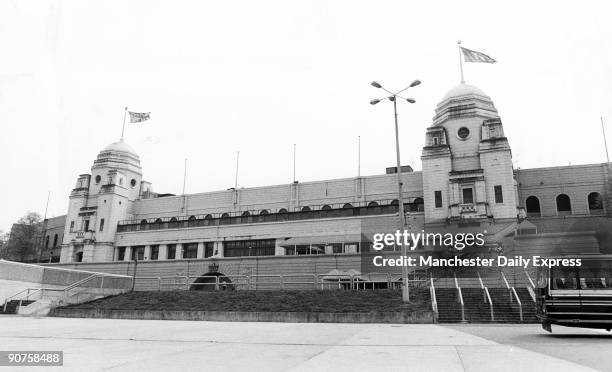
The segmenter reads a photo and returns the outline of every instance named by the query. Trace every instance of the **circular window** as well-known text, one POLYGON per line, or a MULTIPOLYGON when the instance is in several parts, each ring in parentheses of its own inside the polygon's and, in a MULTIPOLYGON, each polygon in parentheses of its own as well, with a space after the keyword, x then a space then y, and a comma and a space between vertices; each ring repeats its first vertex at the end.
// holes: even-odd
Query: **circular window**
POLYGON ((100 175, 96 175, 95 179, 95 183, 98 184, 99 184, 101 180, 101 176, 100 175))
POLYGON ((135 179, 131 179, 130 183, 131 187, 135 187, 136 185, 136 181, 135 179))
POLYGON ((458 130, 457 134, 459 138, 464 140, 468 138, 470 133, 469 129, 466 127, 462 127, 458 130))

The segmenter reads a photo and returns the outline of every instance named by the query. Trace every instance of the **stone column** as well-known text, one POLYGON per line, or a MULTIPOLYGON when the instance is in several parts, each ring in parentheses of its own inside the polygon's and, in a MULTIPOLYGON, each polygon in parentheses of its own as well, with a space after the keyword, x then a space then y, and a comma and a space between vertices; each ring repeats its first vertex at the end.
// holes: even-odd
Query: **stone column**
POLYGON ((197 253, 197 258, 199 259, 204 258, 204 242, 198 242, 197 253))
POLYGON ((158 260, 167 260, 167 244, 160 244, 159 247, 158 260))
POLYGON ((130 261, 131 259, 132 252, 132 248, 133 247, 129 246, 125 248, 124 261, 130 261))
POLYGON ((113 261, 117 261, 118 259, 119 247, 114 247, 113 257, 113 261))
POLYGON ((144 259, 146 260, 150 260, 151 252, 151 247, 150 245, 146 245, 144 249, 144 259))
POLYGON ((214 243, 213 254, 216 250, 218 257, 224 257, 224 251, 223 242, 221 241, 215 241, 214 243))
POLYGON ((183 244, 181 243, 177 243, 176 246, 176 252, 175 259, 182 259, 183 257, 183 244))

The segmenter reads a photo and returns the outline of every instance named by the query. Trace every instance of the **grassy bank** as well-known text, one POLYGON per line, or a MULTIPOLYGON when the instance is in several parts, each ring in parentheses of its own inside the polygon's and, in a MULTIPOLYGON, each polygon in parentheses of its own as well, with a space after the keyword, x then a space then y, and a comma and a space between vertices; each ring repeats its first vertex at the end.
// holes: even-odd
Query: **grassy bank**
POLYGON ((412 290, 411 295, 411 303, 405 306, 402 302, 400 290, 350 291, 313 291, 172 291, 150 292, 137 292, 109 297, 69 307, 73 308, 109 310, 159 310, 207 311, 288 312, 336 312, 340 313, 363 312, 387 312, 425 310, 430 310, 429 292, 425 290, 412 290))

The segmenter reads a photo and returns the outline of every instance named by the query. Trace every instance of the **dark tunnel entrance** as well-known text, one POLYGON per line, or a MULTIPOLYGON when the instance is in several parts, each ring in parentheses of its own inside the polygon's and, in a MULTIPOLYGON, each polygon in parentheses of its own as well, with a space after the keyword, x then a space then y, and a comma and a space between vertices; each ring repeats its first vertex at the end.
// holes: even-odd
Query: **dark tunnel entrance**
POLYGON ((218 290, 235 290, 235 286, 227 276, 221 273, 217 272, 209 272, 202 275, 195 280, 190 286, 189 290, 206 291, 213 291, 217 289, 215 285, 218 277, 218 290))

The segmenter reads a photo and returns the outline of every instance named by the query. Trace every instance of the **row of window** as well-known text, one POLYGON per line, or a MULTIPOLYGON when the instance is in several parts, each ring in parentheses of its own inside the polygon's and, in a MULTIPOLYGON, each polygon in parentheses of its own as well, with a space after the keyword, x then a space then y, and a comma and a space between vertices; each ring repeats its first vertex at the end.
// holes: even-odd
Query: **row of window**
MULTIPOLYGON (((197 258, 198 243, 185 243, 182 247, 182 257, 177 257, 177 244, 168 244, 165 253, 165 257, 160 257, 160 250, 159 245, 151 245, 149 256, 145 256, 145 246, 133 246, 132 248, 130 257, 126 257, 126 247, 118 247, 116 257, 117 261, 136 260, 155 260, 164 259, 171 260, 179 258, 189 259, 190 258, 197 258)), ((214 242, 204 242, 204 257, 207 258, 213 256, 214 252, 214 242)))
MULTIPOLYGON (((353 207, 349 202, 341 208, 334 209, 327 205, 318 210, 313 210, 309 207, 303 207, 301 211, 293 212, 288 212, 285 208, 281 208, 277 213, 271 213, 267 210, 263 210, 257 215, 248 211, 232 216, 228 213, 217 215, 210 214, 197 216, 183 217, 159 218, 152 220, 142 219, 140 223, 128 222, 123 222, 118 225, 117 232, 123 232, 177 228, 239 224, 244 224, 264 222, 275 222, 312 219, 357 216, 388 214, 397 213, 399 203, 394 199, 390 204, 382 205, 374 201, 363 207, 353 207)), ((417 198, 411 203, 404 203, 407 212, 423 212, 423 198, 417 198)))
MULTIPOLYGON (((473 188, 471 187, 463 187, 462 190, 462 204, 474 204, 473 188)), ((494 197, 495 203, 500 204, 504 202, 503 195, 503 190, 501 185, 494 185, 494 197)), ((442 191, 434 191, 434 208, 442 208, 443 203, 442 202, 442 191)))
MULTIPOLYGON (((594 213, 602 213, 604 208, 603 203, 603 199, 600 193, 596 192, 592 192, 587 195, 587 200, 589 212, 594 213)), ((560 194, 555 197, 556 209, 559 214, 572 214, 572 206, 570 197, 565 194, 560 194)), ((540 200, 534 195, 527 197, 525 205, 528 216, 541 216, 540 200)))
MULTIPOLYGON (((57 247, 59 238, 58 234, 55 234, 53 239, 53 243, 52 248, 56 248, 57 247)), ((45 249, 48 249, 49 247, 50 239, 50 235, 47 235, 45 239, 45 249)))
MULTIPOLYGON (((89 219, 85 219, 84 221, 83 219, 83 227, 82 231, 90 231, 90 221, 89 219)), ((99 230, 101 233, 104 229, 105 225, 105 219, 101 217, 99 225, 99 230)), ((71 233, 75 231, 75 221, 71 221, 70 223, 70 227, 69 232, 71 232, 71 233)))

